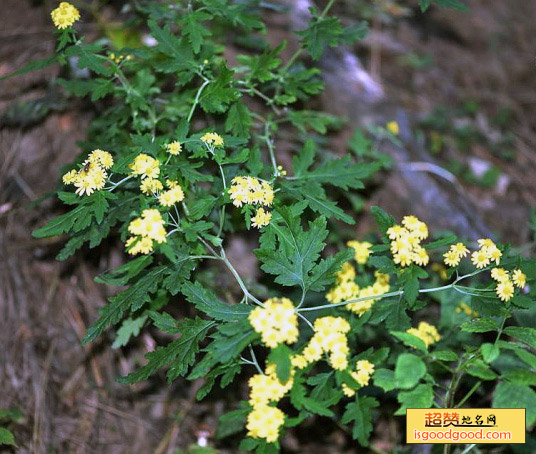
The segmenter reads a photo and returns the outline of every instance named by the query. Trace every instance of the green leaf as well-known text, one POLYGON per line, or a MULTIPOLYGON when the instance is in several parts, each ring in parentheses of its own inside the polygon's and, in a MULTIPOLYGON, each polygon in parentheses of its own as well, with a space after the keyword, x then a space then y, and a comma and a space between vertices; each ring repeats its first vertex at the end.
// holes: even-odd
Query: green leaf
POLYGON ((209 328, 213 326, 214 322, 210 322, 198 318, 194 319, 185 319, 179 323, 179 330, 181 337, 173 341, 165 347, 159 347, 154 351, 147 354, 146 357, 148 361, 146 365, 125 377, 118 379, 122 383, 128 383, 130 384, 145 380, 151 375, 161 368, 171 364, 172 365, 167 374, 169 382, 187 372, 189 366, 194 362, 196 354, 199 350, 199 343, 204 339, 209 328))
POLYGON ((344 28, 338 18, 332 17, 321 17, 315 14, 310 21, 307 28, 296 32, 301 38, 302 44, 314 60, 318 60, 322 55, 328 46, 335 47, 343 41, 344 28))
POLYGON ((88 330, 82 342, 84 345, 92 341, 104 331, 104 329, 110 325, 115 324, 120 320, 124 312, 132 307, 140 308, 145 303, 151 300, 150 294, 156 291, 168 268, 164 266, 160 266, 152 269, 139 279, 128 289, 108 299, 110 303, 99 310, 100 317, 88 330))
POLYGON ((7 75, 0 77, 0 81, 13 77, 28 73, 29 72, 39 70, 49 66, 57 61, 57 56, 53 54, 53 56, 38 60, 31 61, 22 68, 11 73, 7 75))
POLYGON ((271 222, 261 236, 272 235, 278 239, 278 247, 274 243, 266 248, 261 239, 262 248, 254 250, 256 255, 262 263, 261 268, 266 272, 276 276, 275 282, 285 286, 294 286, 298 285, 304 289, 308 289, 311 282, 309 274, 313 269, 316 261, 325 245, 324 241, 328 233, 326 226, 326 220, 323 216, 316 218, 313 222, 309 222, 309 231, 305 232, 301 226, 299 217, 293 215, 291 209, 283 207, 275 211, 271 222))
MULTIPOLYGON (((465 4, 458 0, 433 0, 440 6, 446 8, 454 9, 460 11, 467 11, 469 8, 465 4)), ((422 5, 421 8, 422 10, 422 5)))
POLYGON ((465 321, 461 326, 461 331, 466 332, 481 332, 498 331, 499 327, 497 323, 493 319, 487 318, 478 318, 470 321, 465 321))
POLYGON ((396 387, 396 382, 393 370, 383 369, 378 369, 374 372, 373 377, 374 385, 382 388, 386 392, 393 391, 396 387))
POLYGON ((328 127, 337 125, 339 122, 337 117, 322 112, 307 110, 292 110, 287 113, 287 117, 291 124, 297 128, 301 132, 305 134, 309 128, 322 135, 327 134, 328 127))
POLYGON ((16 446, 16 445, 13 433, 9 430, 5 428, 1 427, 0 428, 0 445, 7 445, 16 446))
POLYGON ((354 422, 352 435, 353 439, 357 440, 361 446, 369 446, 369 439, 373 428, 372 423, 372 409, 376 408, 380 405, 377 400, 371 397, 361 397, 357 394, 354 402, 351 402, 347 405, 341 421, 344 424, 348 424, 353 421, 354 422))
POLYGON ((499 357, 500 351, 499 347, 495 344, 489 343, 483 343, 480 348, 481 348, 481 352, 484 360, 488 364, 493 362, 493 361, 499 357))
POLYGON ((527 327, 508 326, 504 329, 504 333, 516 339, 517 339, 535 349, 536 349, 536 329, 527 327))
POLYGON ((509 369, 504 371, 501 378, 502 378, 512 383, 519 384, 519 385, 536 386, 536 374, 532 371, 525 369, 509 369))
POLYGON ((457 237, 457 236, 453 234, 454 235, 449 235, 431 242, 424 245, 423 246, 424 248, 428 250, 437 248, 452 244, 456 242, 458 238, 457 237))
POLYGON ((428 384, 420 384, 414 390, 401 392, 397 396, 398 401, 402 406, 393 414, 398 415, 404 415, 407 408, 430 408, 433 403, 433 387, 428 384))
POLYGON ((253 124, 253 121, 251 117, 250 110, 239 100, 233 104, 229 110, 225 124, 225 129, 228 133, 230 130, 235 136, 239 137, 250 138, 250 129, 253 124))
POLYGON ((415 302, 419 293, 420 284, 419 279, 428 277, 428 273, 424 270, 417 266, 412 264, 410 267, 404 269, 401 273, 399 277, 399 283, 403 285, 404 297, 409 304, 411 308, 415 302))
POLYGON ((311 139, 307 139, 299 154, 293 157, 293 166, 292 166, 295 177, 301 177, 305 175, 309 167, 313 164, 316 153, 316 146, 315 142, 311 139))
POLYGON ((205 112, 212 113, 223 113, 227 110, 229 105, 235 101, 240 97, 240 92, 233 87, 233 78, 234 72, 226 67, 224 63, 222 63, 219 68, 219 72, 217 78, 208 85, 205 88, 200 98, 200 105, 205 112))
POLYGON ((303 384, 303 377, 299 376, 294 378, 294 383, 290 393, 290 399, 292 404, 296 409, 300 410, 304 409, 312 413, 317 414, 322 416, 333 417, 334 413, 326 406, 324 402, 321 402, 316 399, 306 396, 307 389, 303 384))
POLYGON ((392 227, 396 223, 393 217, 389 215, 382 209, 376 206, 371 206, 370 210, 375 219, 378 226, 381 232, 385 235, 388 228, 392 227))
POLYGON ((479 378, 483 380, 493 380, 497 378, 497 374, 483 361, 478 359, 468 363, 465 367, 467 373, 471 375, 479 378))
POLYGON ((426 353, 427 351, 427 347, 423 340, 409 333, 392 331, 389 333, 400 340, 406 345, 426 353))
POLYGON ((492 408, 526 408, 526 425, 531 426, 536 420, 536 392, 527 386, 514 383, 504 382, 498 384, 495 390, 492 401, 492 408))
POLYGON ((453 362, 458 361, 459 357, 454 351, 450 350, 437 350, 432 353, 433 357, 441 361, 449 362, 453 362))
POLYGON ((136 277, 138 274, 153 262, 153 257, 148 255, 144 255, 127 262, 125 264, 118 267, 110 273, 104 273, 98 276, 93 280, 97 283, 118 286, 123 286, 128 284, 132 278, 136 277))
POLYGON ((219 324, 217 331, 211 336, 214 340, 203 350, 211 355, 210 359, 214 364, 227 362, 238 357, 243 350, 254 340, 258 338, 258 334, 253 331, 246 318, 240 322, 230 322, 219 324))
POLYGON ((212 16, 201 11, 195 11, 190 13, 183 15, 180 21, 183 27, 183 31, 186 36, 188 36, 193 49, 196 54, 200 52, 204 37, 212 35, 209 29, 201 24, 202 21, 207 20, 212 16))
POLYGON ((84 45, 80 44, 66 48, 65 53, 68 56, 78 58, 78 68, 87 68, 100 75, 109 76, 112 74, 112 70, 105 64, 108 60, 105 56, 99 55, 99 52, 103 50, 101 45, 95 44, 84 45))
POLYGON ((276 373, 278 378, 281 383, 286 383, 290 377, 291 371, 291 351, 287 346, 283 344, 279 344, 276 348, 272 349, 268 357, 268 362, 276 364, 276 373))
POLYGON ((398 388, 407 389, 413 388, 426 373, 426 366, 422 360, 416 355, 407 353, 402 353, 397 359, 395 370, 395 375, 396 385, 398 388))
POLYGON ((220 321, 236 321, 247 318, 253 308, 245 304, 238 304, 232 305, 226 304, 219 300, 213 292, 203 287, 197 280, 195 283, 189 282, 185 282, 182 287, 181 291, 189 302, 195 305, 196 308, 210 317, 220 321))
POLYGON ((335 275, 341 268, 342 264, 352 259, 354 255, 351 249, 347 249, 337 253, 336 255, 328 257, 327 259, 322 259, 313 270, 308 285, 309 290, 319 292, 325 290, 326 286, 330 286, 335 281, 335 275))
POLYGON ((148 313, 154 324, 159 330, 169 334, 178 334, 179 332, 178 324, 177 320, 173 318, 169 313, 163 312, 149 311, 148 313))
POLYGON ((116 338, 112 344, 112 348, 116 349, 127 345, 131 338, 139 335, 141 329, 145 323, 147 319, 147 315, 143 315, 136 318, 128 318, 123 321, 120 328, 118 329, 116 338))
POLYGON ((399 331, 408 329, 410 326, 410 319, 406 311, 406 305, 404 301, 400 299, 396 298, 382 300, 380 303, 373 305, 371 321, 375 323, 385 320, 388 330, 393 331, 399 331))
POLYGON ((232 411, 224 414, 218 420, 218 425, 216 433, 216 438, 221 439, 239 432, 242 431, 246 424, 247 416, 250 410, 247 408, 243 408, 241 409, 232 411))
POLYGON ((318 184, 311 183, 307 185, 300 185, 290 192, 298 199, 301 199, 305 200, 310 208, 314 211, 329 218, 333 217, 333 218, 341 220, 348 224, 355 224, 355 220, 343 210, 333 201, 328 198, 323 188, 318 184))

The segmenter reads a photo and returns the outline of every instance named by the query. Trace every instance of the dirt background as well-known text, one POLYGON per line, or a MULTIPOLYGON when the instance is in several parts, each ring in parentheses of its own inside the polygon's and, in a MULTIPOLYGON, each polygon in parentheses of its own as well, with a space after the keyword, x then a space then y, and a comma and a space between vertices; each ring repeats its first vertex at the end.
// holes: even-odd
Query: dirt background
MULTIPOLYGON (((206 432, 211 444, 217 418, 236 399, 245 397, 245 389, 238 385, 227 393, 215 393, 203 403, 195 403, 194 394, 200 383, 179 380, 166 387, 161 376, 132 388, 115 383, 115 378, 133 370, 145 354, 163 340, 145 331, 129 349, 110 350, 111 337, 105 336, 89 347, 81 347, 79 341, 112 290, 94 284, 94 276, 123 262, 122 246, 111 241, 92 251, 87 250, 60 264, 53 259, 65 239, 35 240, 29 233, 62 209, 53 199, 44 197, 55 188, 63 165, 73 160, 92 114, 84 102, 65 102, 52 83, 59 73, 57 66, 0 82, 0 390, 0 409, 19 408, 25 417, 12 425, 20 453, 170 453, 194 443, 206 432)), ((529 252, 533 250, 529 226, 530 208, 536 206, 536 114, 535 64, 536 50, 536 2, 521 0, 471 1, 472 12, 464 13, 435 9, 424 17, 406 1, 407 8, 385 0, 379 12, 370 13, 372 34, 352 50, 362 59, 365 69, 380 84, 390 107, 370 106, 388 121, 400 107, 418 131, 419 121, 439 106, 455 110, 468 100, 479 102, 477 114, 457 116, 453 121, 477 130, 484 138, 460 150, 448 134, 435 158, 440 165, 455 162, 474 168, 496 166, 499 177, 489 188, 459 180, 464 194, 489 228, 529 252), (493 120, 503 108, 511 112, 506 126, 497 127, 493 120), (504 137, 508 134, 508 159, 500 153, 504 137)), ((3 0, 0 6, 0 75, 7 74, 29 61, 52 54, 55 42, 48 14, 54 5, 49 1, 3 0)), ((307 427, 302 434, 291 434, 282 442, 288 452, 366 452, 355 447, 341 429, 327 422, 313 440, 307 427)), ((377 178, 369 203, 380 203, 396 213, 414 208, 399 185, 396 169, 377 178)), ((382 421, 377 427, 371 452, 388 453, 404 436, 394 421, 382 421)), ((335 149, 342 149, 353 125, 330 137, 335 149)), ((348 0, 337 5, 338 11, 351 18, 359 3, 348 0)), ((425 129, 419 143, 415 135, 406 146, 418 143, 430 151, 430 129, 425 129)), ((358 222, 359 233, 365 233, 371 225, 365 213, 358 222)), ((323 98, 326 110, 337 111, 332 99, 323 98)), ((236 241, 231 248, 238 257, 245 246, 236 241)), ((83 26, 87 34, 97 30, 89 19, 83 26)), ((108 7, 101 10, 103 16, 113 17, 116 11, 108 7)), ((232 443, 218 444, 226 452, 233 452, 232 443)))

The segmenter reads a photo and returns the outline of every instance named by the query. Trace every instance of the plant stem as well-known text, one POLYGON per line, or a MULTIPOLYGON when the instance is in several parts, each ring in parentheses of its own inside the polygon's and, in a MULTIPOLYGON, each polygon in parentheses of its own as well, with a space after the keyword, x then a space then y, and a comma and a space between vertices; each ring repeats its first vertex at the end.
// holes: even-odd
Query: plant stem
MULTIPOLYGON (((375 299, 383 299, 388 297, 397 296, 403 295, 404 291, 402 289, 397 291, 364 297, 348 300, 342 302, 312 307, 300 309, 301 312, 319 310, 323 309, 336 307, 343 306, 347 304, 360 302, 375 299)), ((427 293, 441 291, 449 289, 453 289, 458 290, 456 285, 459 281, 475 275, 485 270, 476 270, 478 271, 469 274, 458 277, 455 281, 450 284, 444 286, 419 290, 419 293, 427 293)))
POLYGON ((469 398, 478 388, 481 384, 483 382, 479 381, 471 388, 471 389, 460 401, 454 408, 458 408, 462 406, 469 398))
POLYGON ((274 148, 272 140, 270 136, 270 123, 268 122, 266 123, 265 124, 265 134, 263 138, 266 142, 269 152, 271 161, 273 168, 274 176, 278 176, 279 172, 277 166, 277 161, 276 161, 274 148))
POLYGON ((209 80, 205 80, 198 90, 192 106, 188 116, 187 119, 188 124, 193 116, 196 107, 198 103, 203 90, 210 82, 209 80))
POLYGON ((263 306, 262 302, 255 297, 249 292, 242 279, 234 267, 231 263, 227 258, 222 247, 222 254, 221 258, 223 262, 231 272, 235 278, 235 279, 241 288, 245 296, 250 299, 257 304, 263 306))

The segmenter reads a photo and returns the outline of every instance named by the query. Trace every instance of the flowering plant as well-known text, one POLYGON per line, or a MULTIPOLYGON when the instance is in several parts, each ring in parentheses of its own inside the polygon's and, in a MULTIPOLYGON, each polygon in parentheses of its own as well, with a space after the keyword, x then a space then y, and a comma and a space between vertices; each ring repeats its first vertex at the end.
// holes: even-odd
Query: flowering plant
MULTIPOLYGON (((246 429, 240 449, 268 453, 278 451, 283 433, 314 415, 335 419, 352 426, 352 437, 367 447, 380 402, 398 402, 397 416, 410 407, 450 407, 463 405, 489 381, 495 407, 525 406, 536 399, 534 375, 536 357, 527 347, 536 348, 536 329, 523 325, 523 313, 532 309, 532 283, 536 278, 536 261, 522 257, 511 248, 483 237, 474 247, 451 234, 428 241, 428 225, 410 214, 398 222, 378 207, 371 208, 381 233, 362 242, 345 234, 339 224, 355 224, 355 219, 337 204, 383 166, 381 160, 350 155, 320 157, 318 137, 340 120, 324 113, 299 107, 323 88, 318 69, 306 67, 298 58, 306 52, 317 61, 326 49, 364 36, 363 23, 346 29, 338 18, 329 15, 333 0, 321 12, 314 10, 306 29, 299 31, 301 46, 286 64, 279 56, 286 44, 272 48, 265 42, 237 57, 233 67, 225 60, 221 43, 228 29, 259 38, 265 30, 256 2, 201 1, 168 9, 156 3, 135 6, 137 15, 146 19, 154 45, 115 48, 112 40, 89 44, 74 30, 81 16, 75 7, 63 1, 51 14, 59 39, 57 54, 26 69, 71 59, 91 71, 91 79, 61 79, 57 82, 76 96, 90 96, 94 103, 106 100, 92 124, 80 158, 65 173, 58 197, 72 208, 33 233, 38 238, 67 234, 69 239, 57 257, 64 261, 87 243, 91 249, 118 232, 128 257, 123 265, 96 278, 97 283, 129 287, 111 298, 88 331, 83 343, 91 342, 110 327, 117 327, 114 347, 124 346, 148 324, 175 338, 147 355, 145 364, 120 380, 124 383, 136 383, 167 367, 167 378, 205 379, 197 397, 203 399, 218 381, 225 388, 242 372, 248 377, 249 399, 221 418, 218 434, 223 437, 246 429), (256 256, 265 275, 258 282, 246 283, 226 254, 227 239, 236 231, 259 229, 256 256), (289 171, 280 166, 275 144, 279 130, 295 130, 296 148, 289 171), (210 271, 222 264, 239 290, 227 299, 212 282, 210 271), (194 309, 181 315, 177 302, 187 300, 194 309), (328 241, 341 250, 334 254, 325 254, 328 241)), ((528 425, 536 421, 536 405, 526 409, 528 425)), ((396 135, 399 125, 390 122, 387 130, 396 135)))

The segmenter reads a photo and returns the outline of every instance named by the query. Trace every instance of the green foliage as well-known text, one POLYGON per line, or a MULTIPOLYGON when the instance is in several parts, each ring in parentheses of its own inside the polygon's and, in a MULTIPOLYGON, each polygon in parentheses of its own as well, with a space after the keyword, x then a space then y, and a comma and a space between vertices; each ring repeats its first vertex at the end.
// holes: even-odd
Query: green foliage
MULTIPOLYGON (((106 148, 114 159, 101 185, 89 195, 79 195, 63 184, 57 193, 67 210, 33 233, 36 238, 64 235, 67 242, 56 258, 67 261, 78 249, 118 241, 129 244, 129 256, 144 238, 152 241, 139 257, 125 257, 125 263, 96 277, 96 283, 122 287, 101 309, 82 342, 91 342, 111 328, 115 335, 113 349, 127 346, 146 329, 165 334, 166 343, 146 355, 145 364, 119 381, 136 384, 167 368, 168 383, 182 376, 189 380, 204 379, 195 397, 203 400, 218 384, 222 389, 251 375, 284 383, 285 414, 277 430, 279 436, 311 417, 329 418, 352 426, 351 435, 362 446, 368 446, 378 413, 400 403, 395 415, 403 415, 406 409, 450 404, 457 386, 486 380, 495 387, 493 406, 527 406, 527 423, 535 422, 536 331, 531 325, 534 291, 517 289, 509 302, 500 301, 487 267, 466 273, 465 265, 452 268, 441 278, 433 266, 397 265, 391 249, 393 217, 377 206, 370 207, 380 235, 368 236, 370 257, 363 264, 356 247, 344 248, 348 240, 355 240, 348 226, 356 223, 355 214, 347 206, 365 206, 359 191, 389 160, 374 148, 374 132, 399 144, 395 135, 380 127, 355 132, 344 155, 331 154, 325 134, 343 124, 342 119, 312 109, 310 99, 324 89, 319 69, 299 59, 306 52, 315 62, 332 47, 353 42, 367 32, 364 22, 345 28, 339 18, 329 14, 334 2, 330 0, 322 12, 312 9, 312 18, 298 34, 302 45, 286 62, 282 56, 286 43, 272 47, 262 34, 266 31, 260 12, 268 3, 203 0, 171 8, 145 1, 132 10, 132 33, 141 34, 146 26, 157 44, 147 47, 136 41, 132 48, 114 48, 128 41, 120 37, 89 43, 72 28, 58 33, 57 56, 28 65, 16 74, 71 60, 91 73, 88 79, 60 79, 56 83, 73 96, 86 97, 99 106, 73 171, 88 173, 88 150, 106 148), (254 321, 266 322, 267 299, 289 298, 294 306, 293 317, 279 317, 274 324, 284 332, 296 315, 298 338, 278 342, 270 349, 254 321), (307 359, 305 352, 325 315, 331 327, 344 322, 350 329, 335 339, 345 338, 350 351, 338 366, 325 345, 318 361, 307 359), (242 236, 259 243, 254 252, 262 272, 256 281, 244 279, 226 249, 232 236, 242 236), (134 173, 141 152, 156 162, 158 172, 150 174, 163 188, 154 191, 140 188, 152 179, 134 173), (294 136, 291 169, 280 168, 279 142, 283 134, 294 136), (249 176, 265 187, 244 200, 233 197, 241 179, 249 176), (227 42, 236 32, 248 43, 232 61, 225 61, 227 42), (441 314, 437 340, 421 330, 421 321, 433 322, 438 304, 441 314), (163 203, 170 185, 178 185, 185 195, 172 203, 163 203), (368 383, 357 370, 373 364, 368 383), (170 154, 168 145, 177 141, 181 144, 179 154, 170 154), (337 286, 347 285, 351 291, 335 297, 337 286), (259 223, 260 207, 272 218, 259 223), (145 225, 147 212, 158 219, 145 225), (160 225, 165 231, 152 238, 160 225), (145 234, 135 233, 141 223, 145 234)), ((236 406, 219 420, 218 438, 241 433, 256 404, 253 398, 236 406)), ((510 272, 520 267, 534 289, 536 265, 532 258, 521 258, 505 245, 500 245, 502 266, 510 272)), ((462 240, 446 232, 421 245, 433 262, 440 262, 448 247, 462 240)), ((281 450, 278 441, 270 442, 250 431, 239 449, 271 454, 281 450)), ((439 6, 463 9, 458 0, 435 0, 439 6)), ((11 432, 0 429, 0 442, 14 444, 11 432)), ((187 453, 214 453, 210 448, 189 447, 187 453)), ((315 336, 315 342, 331 344, 325 337, 315 336)), ((422 10, 433 2, 420 0, 422 10)), ((279 407, 273 398, 269 407, 279 407)))

